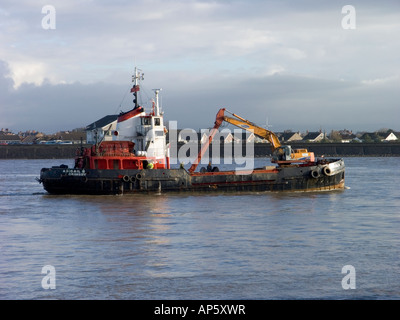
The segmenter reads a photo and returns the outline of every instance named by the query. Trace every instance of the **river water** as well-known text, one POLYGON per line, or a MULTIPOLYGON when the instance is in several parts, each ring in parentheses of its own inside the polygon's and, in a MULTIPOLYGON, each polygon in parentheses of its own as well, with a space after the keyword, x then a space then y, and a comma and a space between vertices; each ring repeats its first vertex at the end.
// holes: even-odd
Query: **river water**
MULTIPOLYGON (((73 160, 0 160, 0 299, 262 299, 400 299, 400 158, 346 158, 346 191, 283 194, 275 193, 156 194, 152 195, 96 196, 49 196, 35 180, 42 168, 63 163, 71 165, 73 160)), ((256 159, 256 164, 268 164, 268 159, 256 159)))

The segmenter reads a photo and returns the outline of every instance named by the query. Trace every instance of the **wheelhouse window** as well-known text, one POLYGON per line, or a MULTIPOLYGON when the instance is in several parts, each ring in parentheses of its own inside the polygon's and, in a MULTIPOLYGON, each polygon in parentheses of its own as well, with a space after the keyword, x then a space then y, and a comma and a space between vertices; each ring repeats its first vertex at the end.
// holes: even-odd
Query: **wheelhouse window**
POLYGON ((144 125, 151 125, 151 118, 147 117, 143 117, 142 119, 141 117, 141 124, 144 125))

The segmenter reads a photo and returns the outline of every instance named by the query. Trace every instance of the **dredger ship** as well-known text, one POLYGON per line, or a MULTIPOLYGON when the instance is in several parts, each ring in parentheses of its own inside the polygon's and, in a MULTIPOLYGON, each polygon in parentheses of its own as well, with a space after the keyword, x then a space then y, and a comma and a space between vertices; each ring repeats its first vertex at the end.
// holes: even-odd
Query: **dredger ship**
POLYGON ((187 171, 184 167, 171 168, 169 146, 166 140, 167 131, 164 125, 163 112, 160 112, 158 97, 159 90, 155 90, 155 98, 149 113, 138 102, 138 94, 142 75, 136 67, 132 78, 133 86, 130 91, 133 95, 133 107, 130 111, 119 114, 112 141, 100 141, 88 148, 78 148, 74 166, 61 165, 41 169, 39 181, 49 194, 82 194, 105 195, 139 193, 143 192, 196 191, 216 192, 221 191, 260 191, 290 192, 299 191, 322 191, 344 189, 345 165, 343 159, 318 158, 306 149, 293 149, 288 145, 282 145, 274 133, 222 108, 217 113, 214 125, 209 132, 207 141, 203 143, 197 156, 187 171), (265 166, 248 170, 231 170, 221 171, 209 164, 209 168, 197 169, 220 127, 224 121, 245 130, 253 132, 257 136, 267 140, 271 146, 271 163, 265 166))

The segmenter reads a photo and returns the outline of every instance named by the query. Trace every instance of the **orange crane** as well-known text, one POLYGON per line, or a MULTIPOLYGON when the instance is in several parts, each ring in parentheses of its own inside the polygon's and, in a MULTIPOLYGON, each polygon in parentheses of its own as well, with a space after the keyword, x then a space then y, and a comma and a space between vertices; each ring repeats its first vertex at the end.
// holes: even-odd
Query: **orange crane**
POLYGON ((272 156, 272 162, 284 163, 303 162, 314 162, 315 158, 314 153, 310 152, 306 149, 293 149, 288 145, 281 145, 278 137, 273 132, 259 126, 235 114, 225 110, 225 111, 230 113, 234 118, 230 117, 224 116, 224 121, 246 130, 252 132, 257 136, 261 138, 269 141, 271 145, 272 156))
POLYGON ((212 141, 213 138, 218 131, 218 130, 220 126, 224 120, 224 116, 225 108, 223 108, 218 111, 214 125, 213 129, 210 132, 207 143, 204 143, 196 159, 192 165, 188 170, 191 175, 196 169, 201 160, 202 157, 207 150, 212 141))
POLYGON ((314 162, 315 158, 314 153, 310 152, 306 149, 293 149, 288 145, 281 145, 281 144, 277 136, 271 131, 261 127, 235 114, 230 112, 224 108, 223 108, 218 111, 213 129, 210 132, 209 139, 202 147, 195 161, 189 170, 189 173, 193 173, 196 169, 202 157, 207 150, 215 135, 223 121, 227 122, 245 130, 252 132, 257 136, 268 141, 271 144, 272 158, 271 162, 276 163, 287 164, 305 162, 314 162), (225 116, 225 112, 230 113, 233 117, 225 116))

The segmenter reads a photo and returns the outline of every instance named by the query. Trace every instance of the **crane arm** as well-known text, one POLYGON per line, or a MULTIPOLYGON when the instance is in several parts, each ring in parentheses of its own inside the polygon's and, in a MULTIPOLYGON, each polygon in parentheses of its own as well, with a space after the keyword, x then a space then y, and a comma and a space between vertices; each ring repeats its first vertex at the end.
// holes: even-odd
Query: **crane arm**
POLYGON ((224 108, 221 108, 217 114, 213 129, 210 132, 207 142, 203 144, 199 153, 196 159, 188 171, 193 174, 212 141, 213 138, 217 132, 223 121, 225 121, 236 126, 251 132, 260 137, 266 139, 270 142, 273 155, 273 162, 281 163, 306 162, 314 162, 314 153, 309 152, 305 149, 292 150, 290 146, 282 146, 277 136, 273 132, 258 126, 251 122, 235 114, 228 111, 224 108), (234 118, 225 116, 225 111, 230 113, 234 118))
POLYGON ((225 121, 236 126, 241 128, 245 130, 253 132, 254 134, 263 139, 267 139, 271 144, 272 152, 281 146, 281 144, 278 138, 273 132, 266 129, 258 126, 251 122, 233 113, 231 113, 235 118, 224 116, 224 121, 225 121))
POLYGON ((216 118, 213 129, 210 132, 208 140, 201 148, 201 149, 196 159, 192 165, 188 170, 191 175, 196 169, 201 160, 202 157, 207 150, 212 141, 213 138, 218 131, 218 130, 220 126, 224 120, 224 116, 225 108, 221 108, 218 112, 216 118))
POLYGON ((272 162, 283 163, 306 162, 315 162, 314 153, 310 152, 306 149, 297 149, 293 150, 289 145, 282 146, 277 136, 272 132, 264 128, 260 127, 249 121, 233 113, 231 113, 234 118, 224 116, 224 121, 225 121, 241 128, 252 132, 256 135, 264 139, 266 139, 270 142, 272 151, 272 162))

